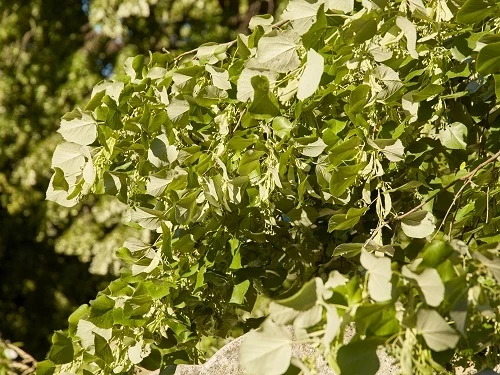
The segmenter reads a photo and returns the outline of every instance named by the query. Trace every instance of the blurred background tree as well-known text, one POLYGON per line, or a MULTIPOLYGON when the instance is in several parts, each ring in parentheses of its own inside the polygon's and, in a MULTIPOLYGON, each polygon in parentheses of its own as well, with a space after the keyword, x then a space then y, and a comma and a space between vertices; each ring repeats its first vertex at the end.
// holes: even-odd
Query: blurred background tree
POLYGON ((2 0, 0 7, 0 336, 13 342, 24 342, 23 348, 37 359, 44 358, 49 347, 49 340, 53 330, 65 328, 68 315, 79 305, 91 299, 120 268, 114 253, 128 237, 135 236, 147 241, 148 233, 141 233, 123 223, 124 208, 117 202, 102 198, 89 200, 68 210, 44 200, 50 174, 51 155, 60 138, 57 131, 60 117, 88 98, 94 85, 101 80, 119 72, 127 57, 166 49, 175 55, 207 42, 222 42, 234 39, 238 32, 246 32, 249 20, 255 14, 276 13, 286 5, 286 0, 70 0, 63 3, 56 0, 2 0))

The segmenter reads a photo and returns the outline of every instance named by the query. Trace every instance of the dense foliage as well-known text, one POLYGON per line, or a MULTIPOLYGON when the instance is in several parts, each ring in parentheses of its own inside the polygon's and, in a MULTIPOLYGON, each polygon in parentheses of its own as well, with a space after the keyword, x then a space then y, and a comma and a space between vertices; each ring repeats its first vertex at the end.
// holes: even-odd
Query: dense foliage
POLYGON ((1 0, 0 6, 0 140, 0 337, 25 344, 23 348, 40 360, 46 356, 54 329, 64 327, 67 316, 78 306, 91 298, 106 285, 107 274, 117 275, 121 263, 114 253, 127 237, 134 236, 149 241, 149 234, 121 224, 126 206, 109 197, 91 198, 72 208, 64 209, 51 202, 45 202, 45 194, 51 174, 50 168, 51 156, 61 137, 56 131, 63 114, 88 99, 94 85, 105 76, 120 72, 126 57, 167 48, 178 54, 208 40, 223 41, 235 37, 237 28, 242 27, 251 13, 268 9, 267 4, 276 9, 280 2, 234 0, 219 3, 214 1, 201 13, 200 1, 98 1, 74 0, 62 2, 51 0, 1 0), (222 18, 227 15, 235 21, 223 26, 222 18))
POLYGON ((191 54, 154 53, 126 60, 124 73, 95 87, 88 104, 64 115, 59 131, 66 141, 57 146, 52 159, 53 174, 46 198, 68 207, 77 204, 90 193, 112 195, 128 206, 130 225, 153 232, 151 243, 129 239, 117 253, 126 264, 117 280, 70 316, 68 332, 56 331, 47 361, 40 363, 38 373, 130 373, 136 365, 152 369, 204 359, 198 345, 201 338, 235 335, 265 323, 242 344, 241 365, 248 373, 283 374, 291 366, 313 366, 307 359, 291 359, 291 336, 282 327, 293 323, 298 339, 318 347, 333 368, 341 373, 375 373, 379 365, 374 351, 380 344, 395 357, 403 374, 441 372, 472 364, 478 369, 498 361, 500 330, 498 202, 499 185, 497 159, 500 154, 500 67, 499 4, 486 0, 449 1, 291 0, 277 24, 270 15, 254 17, 249 24, 252 33, 225 44, 204 44, 191 54), (346 345, 342 340, 347 325, 356 327, 356 336, 346 345), (275 300, 263 308, 263 296, 275 300))

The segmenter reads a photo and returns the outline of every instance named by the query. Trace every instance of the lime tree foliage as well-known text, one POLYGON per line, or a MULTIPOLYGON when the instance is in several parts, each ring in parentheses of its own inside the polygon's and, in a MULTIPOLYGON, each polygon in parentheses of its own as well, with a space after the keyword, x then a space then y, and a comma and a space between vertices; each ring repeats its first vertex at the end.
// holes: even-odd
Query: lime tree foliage
POLYGON ((39 364, 38 373, 95 374, 131 373, 136 365, 150 369, 203 361, 199 343, 202 337, 226 337, 261 326, 244 340, 239 363, 249 374, 283 374, 291 367, 306 368, 314 364, 306 358, 292 358, 292 337, 285 326, 294 325, 296 340, 316 346, 334 370, 342 374, 375 373, 379 366, 375 350, 380 345, 393 356, 403 374, 445 372, 459 366, 482 368, 498 362, 500 304, 499 171, 496 163, 500 153, 500 10, 497 2, 484 0, 450 1, 291 0, 279 20, 268 15, 254 17, 249 24, 252 33, 225 44, 204 44, 190 54, 153 53, 128 59, 123 74, 96 86, 87 105, 64 115, 59 130, 65 141, 57 146, 52 159, 53 174, 46 198, 67 206, 75 205, 90 193, 111 195, 128 206, 130 225, 154 232, 151 243, 130 239, 116 252, 126 265, 117 280, 70 316, 68 332, 55 332, 48 360, 39 364), (349 344, 343 341, 347 328, 356 330, 349 344), (262 308, 263 296, 272 301, 262 308))
POLYGON ((54 329, 63 327, 67 317, 77 306, 95 296, 95 291, 105 286, 110 274, 116 276, 122 262, 113 255, 125 239, 132 236, 148 241, 149 234, 121 224, 127 206, 112 197, 90 197, 76 206, 63 208, 52 202, 45 202, 45 193, 52 173, 50 168, 53 151, 63 138, 56 132, 61 115, 88 100, 95 85, 107 75, 120 73, 127 57, 167 48, 177 54, 207 41, 227 41, 236 36, 236 30, 253 10, 267 11, 280 6, 278 1, 234 0, 224 2, 185 0, 131 1, 67 0, 62 7, 59 0, 0 0, 0 335, 14 342, 24 342, 22 348, 38 359, 44 358, 48 350, 50 338, 54 329), (222 17, 233 18, 232 24, 224 23, 222 17), (205 2, 209 6, 201 13, 201 7, 205 2))

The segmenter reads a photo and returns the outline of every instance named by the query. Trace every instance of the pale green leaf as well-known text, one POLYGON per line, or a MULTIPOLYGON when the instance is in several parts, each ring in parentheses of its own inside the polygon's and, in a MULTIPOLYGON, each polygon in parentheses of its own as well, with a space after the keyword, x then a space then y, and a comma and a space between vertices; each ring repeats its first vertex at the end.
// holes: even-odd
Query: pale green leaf
POLYGON ((272 126, 274 133, 280 138, 284 138, 289 135, 292 129, 293 129, 293 125, 287 118, 280 116, 273 118, 272 126))
POLYGON ((336 10, 341 11, 345 13, 349 13, 353 11, 354 9, 354 0, 325 0, 325 5, 326 9, 331 10, 336 10))
POLYGON ((149 248, 146 253, 137 264, 132 264, 131 271, 133 276, 143 273, 148 274, 157 268, 161 261, 160 255, 156 251, 151 248, 149 248))
POLYGON ((285 328, 277 325, 266 319, 260 331, 252 331, 246 335, 240 347, 240 365, 247 375, 260 375, 264 374, 269 375, 279 375, 284 374, 289 367, 292 353, 292 348, 291 346, 292 340, 291 336, 285 328))
POLYGON ((439 132, 438 136, 443 146, 449 149, 466 149, 467 144, 466 143, 468 131, 467 127, 463 124, 459 122, 455 122, 447 126, 439 132))
POLYGON ((367 141, 369 145, 382 152, 386 158, 390 161, 395 162, 402 161, 404 158, 404 147, 402 143, 399 139, 378 139, 372 140, 368 139, 367 141))
POLYGON ((213 85, 223 90, 227 90, 231 89, 231 85, 229 81, 229 73, 227 70, 209 65, 206 65, 205 69, 210 73, 212 79, 213 85))
POLYGON ((301 148, 300 152, 304 155, 310 157, 317 157, 323 152, 327 145, 326 144, 321 138, 319 138, 314 142, 310 143, 304 146, 301 146, 301 148))
POLYGON ((444 298, 445 288, 440 276, 437 270, 433 268, 427 268, 420 274, 413 273, 408 267, 404 266, 402 270, 402 275, 407 278, 414 279, 419 286, 424 296, 426 303, 431 306, 436 307, 440 305, 444 298))
POLYGON ((157 137, 153 139, 150 145, 150 149, 148 151, 148 159, 155 167, 160 168, 164 166, 174 162, 177 158, 179 153, 175 145, 169 145, 169 143, 166 134, 162 134, 157 137))
POLYGON ((296 32, 289 30, 279 34, 275 34, 270 36, 265 36, 260 39, 257 51, 257 58, 260 63, 263 64, 271 70, 280 73, 286 73, 299 67, 300 63, 299 57, 297 51, 299 44, 300 37, 296 32))
POLYGON ((151 350, 149 345, 145 345, 142 340, 138 341, 137 341, 135 345, 129 347, 127 353, 131 363, 136 364, 140 363, 142 360, 150 354, 151 350))
POLYGON ((324 67, 324 59, 322 56, 312 49, 310 49, 307 55, 307 61, 305 65, 305 69, 299 81, 297 96, 298 100, 303 100, 309 97, 315 93, 318 88, 323 73, 324 67))
POLYGON ((167 107, 167 112, 168 116, 172 122, 172 123, 176 124, 185 125, 187 124, 188 115, 190 108, 189 103, 185 100, 178 99, 174 97, 167 107))
POLYGON ((250 99, 253 100, 254 98, 254 89, 250 80, 255 76, 261 75, 266 77, 269 81, 270 88, 273 88, 276 78, 276 73, 266 70, 260 70, 256 69, 244 68, 237 82, 237 98, 239 101, 246 102, 250 99))
POLYGON ((61 121, 60 128, 58 131, 63 137, 66 141, 75 143, 79 145, 89 145, 95 141, 97 137, 97 124, 93 117, 87 113, 81 111, 80 117, 76 117, 71 119, 67 119, 63 118, 61 121))
POLYGON ((256 27, 261 26, 262 26, 266 33, 267 32, 271 30, 271 25, 273 24, 274 18, 273 16, 269 14, 264 14, 266 15, 257 15, 251 18, 249 25, 248 24, 249 29, 253 31, 256 27))
POLYGON ((269 316, 274 322, 278 324, 283 325, 291 324, 298 315, 299 315, 300 311, 294 309, 280 304, 273 301, 269 306, 269 316))
POLYGON ((320 305, 316 305, 306 311, 301 311, 295 319, 293 324, 296 329, 305 328, 305 329, 313 326, 317 324, 321 320, 323 311, 323 307, 320 305))
POLYGON ((320 1, 316 2, 310 2, 303 0, 297 0, 293 1, 290 1, 287 6, 281 17, 281 20, 290 20, 294 31, 301 35, 305 34, 309 30, 316 20, 318 10, 321 3, 320 1))
POLYGON ((361 264, 367 271, 369 276, 368 283, 368 291, 372 299, 378 302, 386 301, 392 299, 392 285, 390 281, 392 276, 391 263, 389 258, 385 257, 378 257, 369 253, 365 250, 362 249, 360 259, 361 264))
POLYGON ((401 30, 405 36, 408 51, 411 57, 418 60, 418 54, 416 50, 416 46, 417 36, 415 25, 410 21, 406 18, 402 17, 397 17, 396 24, 401 30))
POLYGON ((416 328, 423 337, 426 343, 429 347, 431 349, 438 352, 455 348, 460 338, 456 331, 448 325, 446 321, 439 313, 434 310, 426 309, 421 309, 417 315, 417 321, 416 328))
POLYGON ((326 321, 325 332, 323 338, 324 344, 328 347, 338 334, 341 326, 342 321, 339 316, 336 307, 328 304, 325 305, 326 311, 326 321))
POLYGON ((76 144, 74 143, 64 142, 59 144, 56 148, 52 157, 52 162, 51 166, 54 168, 59 168, 63 171, 65 175, 72 175, 81 173, 85 165, 86 161, 90 159, 91 157, 90 153, 87 147, 76 144))
POLYGON ((161 219, 164 211, 160 211, 146 208, 142 208, 137 208, 131 211, 131 221, 135 222, 145 229, 155 230, 161 226, 161 219))
POLYGON ((424 238, 428 236, 433 233, 435 229, 434 218, 431 212, 424 211, 419 211, 412 213, 402 219, 401 224, 403 231, 408 237, 415 238, 424 238))
POLYGON ((68 186, 68 190, 58 189, 54 189, 54 178, 57 176, 54 174, 49 182, 46 193, 46 199, 57 203, 65 207, 71 207, 75 206, 78 202, 78 197, 74 197, 70 198, 71 190, 75 187, 76 178, 70 176, 65 178, 67 182, 68 186))

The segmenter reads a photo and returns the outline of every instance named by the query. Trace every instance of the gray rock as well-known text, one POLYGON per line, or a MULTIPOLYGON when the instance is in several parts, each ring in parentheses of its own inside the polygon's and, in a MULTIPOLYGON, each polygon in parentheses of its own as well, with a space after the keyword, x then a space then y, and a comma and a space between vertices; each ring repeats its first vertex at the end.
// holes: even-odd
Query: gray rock
MULTIPOLYGON (((197 365, 178 365, 176 369, 162 371, 162 375, 244 375, 244 373, 239 367, 239 352, 240 346, 246 335, 243 335, 230 342, 223 347, 211 358, 205 364, 197 365)), ((330 369, 326 361, 317 349, 306 344, 294 343, 292 346, 292 353, 293 357, 301 359, 315 357, 317 371, 317 375, 335 375, 332 369, 330 369)), ((394 375, 399 373, 399 368, 395 364, 395 360, 379 347, 377 353, 380 363, 380 367, 376 375, 394 375)), ((478 372, 471 368, 462 371, 457 373, 470 375, 474 374, 489 375, 500 375, 497 371, 500 371, 500 365, 493 370, 487 369, 478 372)), ((348 328, 345 334, 345 342, 348 343, 354 334, 354 329, 348 328)), ((159 370, 151 372, 135 372, 139 375, 159 375, 159 370)), ((293 334, 293 328, 289 327, 290 332, 293 334)))

